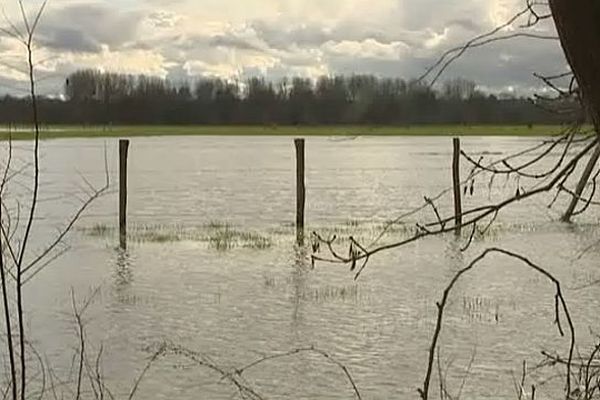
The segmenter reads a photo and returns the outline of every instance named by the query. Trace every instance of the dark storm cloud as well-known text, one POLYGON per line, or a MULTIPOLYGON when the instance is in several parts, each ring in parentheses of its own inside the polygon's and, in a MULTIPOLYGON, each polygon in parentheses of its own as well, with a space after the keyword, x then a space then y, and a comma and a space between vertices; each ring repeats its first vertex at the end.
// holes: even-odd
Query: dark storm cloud
MULTIPOLYGON (((268 47, 278 50, 291 50, 297 47, 305 49, 321 49, 326 43, 355 42, 363 42, 369 40, 377 44, 388 45, 399 43, 416 50, 424 47, 426 43, 432 36, 432 31, 428 29, 418 30, 408 30, 396 27, 392 28, 366 23, 358 25, 352 21, 341 21, 333 27, 327 27, 315 23, 308 25, 304 24, 290 25, 275 22, 255 21, 250 24, 259 39, 263 41, 268 47)), ((461 20, 450 21, 448 27, 458 27, 461 31, 480 32, 477 24, 461 20)))
POLYGON ((355 41, 359 42, 371 39, 382 44, 388 44, 396 42, 414 43, 423 39, 425 35, 421 32, 402 31, 398 33, 390 33, 381 27, 365 25, 358 26, 348 22, 341 22, 334 27, 330 28, 314 23, 308 24, 287 25, 262 21, 255 21, 250 24, 259 38, 272 48, 280 50, 286 50, 296 46, 303 48, 318 48, 328 42, 355 41))
MULTIPOLYGON (((349 23, 341 23, 331 29, 317 24, 307 25, 288 25, 262 21, 255 21, 249 24, 247 29, 229 31, 217 36, 182 36, 176 41, 170 40, 169 52, 176 50, 194 59, 210 60, 213 55, 210 48, 221 47, 243 52, 257 52, 274 55, 280 60, 280 64, 261 71, 255 68, 246 69, 241 66, 244 75, 267 72, 267 78, 277 79, 302 67, 326 66, 330 73, 341 73, 345 74, 364 73, 409 79, 420 76, 445 50, 465 41, 485 30, 476 23, 468 20, 455 19, 448 22, 447 28, 440 33, 428 31, 387 30, 368 26, 356 27, 349 23), (427 43, 435 34, 447 36, 440 44, 432 47, 427 43), (377 47, 388 50, 380 53, 367 51, 377 47), (343 52, 346 48, 359 50, 343 52)), ((454 77, 466 77, 491 90, 498 91, 510 86, 523 93, 542 85, 532 76, 533 72, 558 73, 565 71, 566 63, 559 44, 550 40, 516 39, 510 41, 494 43, 468 51, 445 72, 442 80, 454 77)))
POLYGON ((8 94, 13 95, 23 96, 23 95, 27 94, 28 82, 24 80, 20 81, 15 80, 7 77, 0 76, 0 96, 4 96, 8 94))
POLYGON ((227 34, 222 35, 218 35, 214 36, 210 39, 209 44, 214 47, 224 47, 241 50, 250 51, 261 51, 262 49, 258 46, 257 46, 242 38, 236 37, 235 35, 227 34))
POLYGON ((325 32, 324 27, 315 24, 290 26, 282 26, 278 24, 269 23, 264 21, 253 21, 250 25, 260 39, 264 41, 269 46, 275 49, 287 49, 295 45, 301 47, 318 47, 332 38, 332 34, 325 32))
MULTIPOLYGON (((511 86, 515 91, 524 95, 531 95, 532 90, 542 86, 541 82, 533 76, 534 72, 550 75, 561 73, 567 70, 566 62, 561 49, 557 42, 547 40, 518 39, 508 42, 499 42, 468 51, 451 65, 441 77, 441 81, 456 77, 465 77, 494 92, 500 92, 511 86)), ((370 58, 354 59, 338 55, 330 54, 325 57, 325 61, 333 71, 346 74, 355 73, 374 73, 381 76, 392 77, 402 77, 408 79, 419 76, 438 59, 439 53, 433 52, 427 56, 400 58, 396 60, 387 60, 370 58)))
POLYGON ((61 51, 80 52, 99 52, 104 44, 113 50, 117 49, 126 43, 134 39, 142 19, 143 14, 134 12, 121 12, 117 9, 98 4, 75 4, 51 11, 45 15, 40 28, 40 41, 45 47, 61 51))
POLYGON ((41 41, 44 46, 56 50, 78 52, 101 52, 101 43, 96 40, 85 32, 77 29, 57 27, 50 32, 48 32, 42 37, 41 41))
MULTIPOLYGON (((365 21, 361 23, 352 20, 340 21, 332 26, 325 26, 315 22, 308 24, 287 24, 277 21, 255 21, 250 24, 256 35, 269 48, 285 52, 288 56, 281 59, 288 66, 293 68, 294 50, 317 50, 322 54, 318 62, 326 66, 331 73, 365 73, 387 76, 403 77, 409 79, 419 76, 446 51, 494 27, 484 18, 482 9, 473 13, 474 18, 456 17, 457 13, 450 11, 450 5, 438 5, 442 12, 433 17, 426 12, 427 7, 417 7, 416 2, 407 1, 411 4, 402 20, 413 19, 401 26, 382 23, 376 24, 365 21), (390 51, 370 52, 368 47, 379 48, 390 51), (443 19, 444 9, 448 9, 447 19, 443 19)), ((471 79, 491 90, 502 89, 511 86, 517 91, 528 91, 533 87, 543 86, 533 77, 532 72, 559 73, 565 70, 566 62, 558 41, 529 39, 516 39, 494 43, 468 51, 447 70, 442 79, 459 76, 471 79)), ((550 24, 540 27, 539 33, 553 34, 555 28, 550 24)), ((433 6, 432 1, 427 0, 423 4, 433 6)), ((470 1, 465 1, 460 7, 464 8, 470 1)))

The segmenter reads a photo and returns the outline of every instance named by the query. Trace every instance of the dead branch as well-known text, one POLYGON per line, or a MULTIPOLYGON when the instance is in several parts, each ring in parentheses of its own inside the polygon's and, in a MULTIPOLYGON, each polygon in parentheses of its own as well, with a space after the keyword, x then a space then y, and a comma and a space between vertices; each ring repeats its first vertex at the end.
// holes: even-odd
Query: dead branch
MULTIPOLYGON (((579 128, 579 123, 569 129, 566 133, 557 140, 553 141, 543 152, 532 159, 517 166, 512 166, 508 160, 504 160, 500 163, 506 168, 502 169, 492 166, 488 166, 482 165, 480 161, 476 161, 465 152, 461 150, 461 155, 470 163, 473 165, 475 171, 480 170, 497 175, 515 175, 527 178, 536 179, 543 179, 555 173, 563 164, 573 143, 573 140, 579 128), (528 173, 525 170, 539 163, 547 157, 555 148, 564 142, 566 142, 559 159, 551 169, 541 173, 528 173)), ((590 139, 591 137, 586 138, 590 139)))
POLYGON ((136 379, 127 399, 132 400, 135 396, 139 387, 139 386, 145 377, 147 373, 156 361, 165 354, 166 354, 167 350, 166 344, 163 344, 158 348, 150 358, 146 365, 140 374, 136 379))
POLYGON ((362 400, 359 390, 354 380, 347 367, 328 353, 313 346, 309 347, 296 349, 285 353, 277 354, 261 358, 235 371, 240 376, 246 371, 268 361, 282 358, 286 358, 303 353, 311 353, 319 355, 325 358, 326 360, 340 368, 353 388, 354 394, 358 400, 362 400))
POLYGON ((566 301, 563 296, 560 283, 553 275, 543 268, 535 264, 528 259, 518 254, 499 248, 489 248, 476 258, 466 267, 460 270, 454 277, 444 291, 441 301, 437 303, 438 313, 436 325, 432 339, 429 354, 427 370, 424 381, 423 387, 419 389, 420 396, 424 400, 429 399, 429 390, 436 350, 443 325, 443 319, 445 308, 451 292, 456 283, 460 280, 462 276, 474 269, 485 258, 490 254, 496 253, 508 256, 519 261, 528 268, 531 269, 545 277, 553 283, 556 289, 555 298, 560 307, 555 309, 555 322, 559 328, 560 333, 562 337, 564 335, 560 326, 560 311, 562 311, 568 323, 570 336, 569 356, 566 363, 566 399, 568 400, 571 393, 571 371, 576 339, 574 326, 568 309, 566 301))
POLYGON ((313 346, 295 349, 290 351, 262 357, 248 364, 230 371, 211 360, 207 357, 199 353, 175 344, 168 342, 164 342, 157 346, 145 367, 136 380, 129 396, 129 400, 133 399, 143 379, 154 363, 160 359, 169 356, 178 356, 191 361, 194 365, 206 368, 218 374, 222 380, 229 382, 237 391, 241 398, 253 400, 263 400, 266 398, 244 380, 243 375, 246 371, 253 369, 260 365, 277 359, 288 358, 304 353, 308 353, 317 355, 323 358, 333 365, 337 367, 343 372, 352 388, 354 395, 358 400, 362 399, 361 395, 355 380, 346 366, 329 353, 313 346))
MULTIPOLYGON (((564 167, 557 172, 549 182, 524 192, 520 192, 502 201, 472 208, 463 212, 461 217, 466 218, 462 224, 463 228, 477 224, 488 218, 494 219, 500 211, 513 204, 553 190, 561 183, 572 174, 579 161, 596 146, 597 140, 595 139, 590 142, 574 156, 569 161, 564 167)), ((426 229, 417 229, 415 234, 406 239, 393 243, 372 248, 349 257, 343 256, 334 248, 334 240, 325 241, 318 234, 314 236, 326 244, 330 251, 330 257, 325 257, 313 254, 311 260, 336 264, 351 264, 368 259, 381 252, 402 247, 427 237, 440 235, 454 231, 455 227, 448 227, 444 225, 453 221, 455 216, 453 215, 431 222, 419 225, 426 229)), ((355 274, 355 279, 359 278, 366 267, 367 263, 355 274)))
MULTIPOLYGON (((540 141, 540 143, 515 153, 494 161, 486 165, 480 163, 483 168, 473 168, 469 176, 461 181, 462 186, 484 173, 495 171, 497 166, 507 164, 512 160, 534 153, 540 150, 544 153, 551 154, 546 147, 556 148, 558 142, 571 141, 571 145, 577 143, 586 143, 595 138, 595 134, 578 138, 568 139, 572 129, 577 127, 569 127, 565 132, 552 139, 540 141)), ((425 201, 422 205, 400 215, 385 225, 379 234, 368 247, 372 247, 379 243, 392 226, 400 224, 404 220, 417 214, 429 207, 430 203, 425 201)), ((452 191, 451 186, 434 196, 429 198, 432 202, 436 202, 452 191)), ((527 168, 540 161, 537 156, 531 160, 514 168, 519 170, 527 168)), ((493 182, 495 174, 492 175, 490 182, 493 182)), ((566 177, 571 174, 565 174, 566 177)))

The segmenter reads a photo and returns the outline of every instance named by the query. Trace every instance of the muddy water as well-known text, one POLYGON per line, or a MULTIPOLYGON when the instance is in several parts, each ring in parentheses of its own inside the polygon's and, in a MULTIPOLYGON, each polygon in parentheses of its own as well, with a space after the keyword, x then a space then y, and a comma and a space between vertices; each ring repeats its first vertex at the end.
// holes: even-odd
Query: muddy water
MULTIPOLYGON (((53 361, 56 374, 68 374, 73 350, 77 344, 71 316, 71 288, 80 299, 98 290, 86 316, 90 353, 103 346, 104 375, 114 394, 125 396, 149 358, 148 348, 165 340, 198 351, 225 368, 243 365, 265 355, 313 345, 329 352, 348 367, 365 399, 413 399, 425 373, 427 351, 441 291, 454 274, 487 247, 498 246, 525 254, 561 278, 584 350, 598 324, 599 287, 591 284, 600 278, 596 249, 579 258, 579 254, 598 238, 593 210, 578 227, 556 223, 559 212, 546 209, 548 201, 525 202, 502 214, 492 234, 463 253, 453 236, 432 238, 375 257, 358 283, 344 266, 317 264, 313 271, 304 251, 296 249, 290 223, 294 220, 294 160, 292 138, 255 137, 133 138, 130 153, 130 215, 132 238, 128 252, 115 250, 117 198, 114 192, 95 202, 69 239, 71 250, 27 285, 30 332, 36 344, 53 361)), ((462 391, 463 398, 514 399, 513 375, 520 375, 523 359, 534 365, 543 349, 565 352, 569 341, 560 337, 554 324, 553 286, 511 259, 493 255, 455 286, 441 340, 440 364, 452 394, 457 394, 472 356, 473 361, 462 391)), ((450 181, 451 142, 443 138, 372 138, 340 139, 316 138, 307 140, 307 224, 325 234, 355 235, 367 243, 376 237, 383 223, 422 203, 422 197, 446 189, 450 181)), ((42 198, 35 240, 39 249, 73 211, 86 188, 81 175, 93 184, 102 184, 105 142, 112 180, 116 184, 116 140, 58 140, 43 143, 42 198)), ((274 360, 247 372, 246 379, 269 399, 352 399, 352 388, 338 368, 317 356, 308 354, 274 360)), ((155 362, 139 389, 138 398, 169 399, 228 399, 236 392, 217 376, 173 356, 155 362)), ((535 144, 535 139, 495 138, 464 138, 464 149, 492 158, 535 144)), ((467 196, 466 203, 487 201, 488 197, 513 195, 517 182, 500 180, 489 189, 489 181, 476 181, 474 197, 467 196)), ((548 398, 562 385, 549 383, 541 388, 537 398, 548 398)), ((407 235, 400 227, 382 240, 389 242, 407 235)), ((439 204, 442 212, 452 207, 448 197, 439 204)), ((25 152, 26 142, 17 146, 25 152)))

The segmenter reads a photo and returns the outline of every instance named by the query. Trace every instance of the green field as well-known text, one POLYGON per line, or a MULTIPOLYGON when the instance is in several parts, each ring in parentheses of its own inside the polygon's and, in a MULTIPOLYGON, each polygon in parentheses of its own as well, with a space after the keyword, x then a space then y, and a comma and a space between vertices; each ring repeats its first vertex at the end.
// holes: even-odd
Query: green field
MULTIPOLYGON (((102 137, 131 137, 154 136, 182 136, 205 135, 228 136, 246 136, 250 135, 261 136, 409 136, 546 136, 560 133, 565 127, 548 125, 449 125, 418 125, 413 126, 384 126, 380 127, 368 126, 240 126, 118 126, 107 128, 100 127, 60 126, 44 127, 41 139, 102 137)), ((10 134, 14 140, 24 140, 32 138, 32 133, 27 129, 21 129, 10 134)), ((0 133, 0 139, 4 140, 9 137, 5 127, 0 133)))

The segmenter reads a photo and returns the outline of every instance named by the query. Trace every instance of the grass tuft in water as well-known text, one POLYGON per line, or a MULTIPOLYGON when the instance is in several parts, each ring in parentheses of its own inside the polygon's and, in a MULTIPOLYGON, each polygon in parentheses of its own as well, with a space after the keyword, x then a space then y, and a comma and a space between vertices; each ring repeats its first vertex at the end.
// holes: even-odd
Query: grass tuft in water
POLYGON ((104 224, 96 224, 89 228, 85 228, 81 229, 86 235, 93 237, 105 237, 113 235, 115 232, 115 228, 110 227, 104 224))
POLYGON ((258 249, 260 250, 270 248, 272 245, 272 241, 268 238, 257 233, 240 231, 232 228, 227 227, 223 229, 217 229, 211 235, 208 240, 209 245, 217 250, 224 251, 233 249, 237 247, 240 247, 252 249, 258 249))
POLYGON ((204 226, 208 229, 212 229, 216 230, 223 229, 228 229, 233 227, 230 223, 223 221, 214 220, 209 222, 204 226))
MULTIPOLYGON (((209 247, 222 251, 231 250, 237 248, 242 248, 263 250, 272 247, 273 243, 272 239, 258 233, 235 228, 228 223, 219 221, 213 221, 198 227, 187 227, 180 225, 163 225, 159 224, 147 225, 131 225, 128 230, 128 240, 135 243, 156 243, 195 242, 207 243, 209 247)), ((95 238, 115 239, 118 234, 117 228, 103 224, 96 224, 89 228, 81 228, 80 231, 87 236, 95 238)))
POLYGON ((348 286, 327 286, 314 288, 304 292, 301 297, 306 300, 314 301, 319 303, 335 301, 343 301, 341 302, 349 301, 356 302, 360 299, 361 295, 358 285, 352 285, 348 286))

